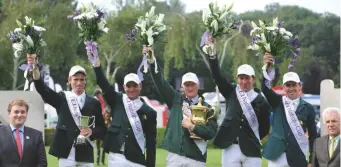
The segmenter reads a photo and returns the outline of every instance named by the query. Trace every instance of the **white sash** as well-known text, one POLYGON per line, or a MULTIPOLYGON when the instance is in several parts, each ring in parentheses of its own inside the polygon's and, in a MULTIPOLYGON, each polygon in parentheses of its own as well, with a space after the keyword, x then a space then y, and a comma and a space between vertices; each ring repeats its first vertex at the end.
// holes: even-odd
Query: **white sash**
MULTIPOLYGON (((80 107, 79 107, 76 95, 73 92, 69 91, 64 91, 68 105, 70 111, 74 121, 78 128, 79 128, 80 116, 82 116, 81 112, 80 111, 80 107)), ((89 138, 86 138, 90 144, 91 144, 93 148, 94 146, 94 145, 93 141, 89 140, 89 138)))
POLYGON ((141 149, 142 153, 144 153, 145 147, 145 140, 142 125, 139 117, 138 116, 137 111, 142 107, 143 103, 140 99, 138 99, 140 103, 136 106, 133 104, 133 100, 130 100, 126 94, 123 94, 123 101, 126 112, 130 123, 134 133, 134 135, 141 149))
POLYGON ((249 124, 252 129, 252 130, 259 141, 260 143, 259 130, 259 125, 257 117, 249 99, 246 92, 242 91, 239 86, 240 85, 237 85, 236 90, 236 94, 240 105, 247 120, 249 124))
MULTIPOLYGON (((202 140, 193 140, 199 149, 202 153, 202 154, 206 154, 205 153, 207 150, 207 140, 206 142, 203 138, 202 140)), ((190 110, 188 102, 184 100, 183 102, 183 106, 182 108, 183 112, 183 116, 184 118, 188 118, 188 117, 190 118, 192 114, 191 115, 191 110, 190 110)))
POLYGON ((295 138, 299 145, 302 152, 304 153, 305 157, 307 157, 307 155, 309 147, 309 143, 307 137, 306 137, 303 129, 298 119, 294 110, 293 111, 292 101, 286 97, 284 95, 282 98, 283 105, 284 107, 287 120, 288 123, 295 137, 295 138))

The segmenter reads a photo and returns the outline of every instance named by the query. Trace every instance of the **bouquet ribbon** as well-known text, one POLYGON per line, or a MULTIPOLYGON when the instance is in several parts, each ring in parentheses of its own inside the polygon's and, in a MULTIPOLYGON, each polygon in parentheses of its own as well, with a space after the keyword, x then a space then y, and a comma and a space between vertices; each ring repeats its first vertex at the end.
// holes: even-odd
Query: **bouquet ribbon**
MULTIPOLYGON (((271 86, 271 81, 274 79, 275 75, 275 69, 271 68, 272 69, 267 70, 267 65, 264 65, 262 68, 264 78, 266 79, 265 84, 270 90, 271 86)), ((273 63, 274 65, 274 62, 273 63)))
POLYGON ((91 63, 91 64, 95 64, 99 57, 98 58, 97 44, 96 42, 89 40, 87 42, 86 40, 86 44, 87 54, 88 58, 91 63))
POLYGON ((158 73, 157 67, 157 63, 155 58, 153 55, 151 59, 149 59, 147 58, 147 54, 145 53, 143 57, 142 61, 138 68, 137 73, 137 74, 142 82, 144 80, 143 73, 141 71, 142 65, 144 69, 143 72, 146 73, 148 72, 148 68, 150 68, 149 62, 153 61, 155 64, 155 73, 158 73))

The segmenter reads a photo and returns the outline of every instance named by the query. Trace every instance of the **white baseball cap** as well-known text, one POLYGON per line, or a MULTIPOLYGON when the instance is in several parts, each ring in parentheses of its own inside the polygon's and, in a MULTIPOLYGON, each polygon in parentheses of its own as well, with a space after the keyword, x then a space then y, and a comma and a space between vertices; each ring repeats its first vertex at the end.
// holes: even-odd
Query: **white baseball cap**
POLYGON ((196 74, 191 72, 187 72, 189 73, 184 74, 182 78, 182 84, 183 86, 185 82, 193 82, 197 84, 199 84, 199 80, 196 74))
POLYGON ((141 82, 137 74, 133 73, 131 73, 127 74, 124 78, 124 85, 125 85, 129 82, 135 82, 136 84, 140 84, 141 82))
POLYGON ((73 66, 70 70, 69 73, 69 77, 74 75, 79 72, 83 73, 84 75, 88 75, 87 74, 84 68, 78 65, 75 65, 77 66, 73 66))
POLYGON ((293 72, 289 72, 285 74, 284 73, 283 80, 283 84, 287 83, 285 82, 293 81, 297 83, 300 83, 301 82, 299 77, 297 73, 293 72))
POLYGON ((239 66, 237 70, 237 76, 242 74, 250 76, 255 76, 255 72, 254 70, 251 66, 247 64, 242 64, 244 65, 239 66))

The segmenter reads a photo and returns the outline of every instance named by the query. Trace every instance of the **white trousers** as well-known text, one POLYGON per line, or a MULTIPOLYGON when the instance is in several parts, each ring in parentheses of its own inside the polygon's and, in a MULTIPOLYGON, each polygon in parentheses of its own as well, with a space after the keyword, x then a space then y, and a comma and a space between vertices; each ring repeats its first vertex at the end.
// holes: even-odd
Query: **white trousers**
POLYGON ((108 157, 108 167, 144 167, 144 166, 130 161, 126 159, 124 155, 122 154, 109 152, 108 157))
POLYGON ((232 144, 231 146, 225 149, 223 149, 222 154, 222 167, 261 167, 261 158, 255 157, 248 157, 246 156, 242 153, 238 144, 232 144))
POLYGON ((75 162, 77 161, 61 158, 59 160, 59 167, 94 167, 94 164, 93 163, 79 162, 75 162))
POLYGON ((206 167, 206 163, 194 160, 187 157, 181 156, 177 154, 170 152, 169 151, 166 160, 166 167, 206 167))
POLYGON ((268 161, 268 167, 290 167, 288 164, 286 154, 284 151, 277 159, 273 161, 269 160, 268 161))

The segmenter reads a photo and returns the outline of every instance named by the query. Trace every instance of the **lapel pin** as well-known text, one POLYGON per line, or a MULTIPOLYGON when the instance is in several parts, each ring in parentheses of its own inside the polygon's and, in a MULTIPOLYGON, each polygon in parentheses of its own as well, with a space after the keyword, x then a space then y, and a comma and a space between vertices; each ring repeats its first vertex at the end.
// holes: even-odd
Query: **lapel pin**
POLYGON ((26 139, 30 139, 30 137, 28 136, 26 136, 26 139))

